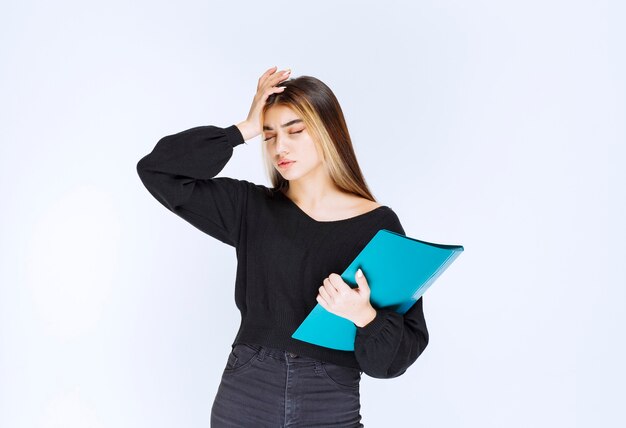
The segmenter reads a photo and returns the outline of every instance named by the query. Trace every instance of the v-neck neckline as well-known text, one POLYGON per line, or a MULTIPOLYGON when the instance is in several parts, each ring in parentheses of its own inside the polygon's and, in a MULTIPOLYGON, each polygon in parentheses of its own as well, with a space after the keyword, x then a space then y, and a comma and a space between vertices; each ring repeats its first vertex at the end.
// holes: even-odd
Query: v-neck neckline
POLYGON ((318 224, 334 224, 348 222, 359 219, 365 216, 372 214, 385 208, 390 208, 385 205, 381 205, 369 211, 359 214, 355 216, 343 219, 333 220, 316 220, 303 210, 292 200, 285 194, 281 190, 276 191, 291 205, 302 215, 311 221, 318 224))

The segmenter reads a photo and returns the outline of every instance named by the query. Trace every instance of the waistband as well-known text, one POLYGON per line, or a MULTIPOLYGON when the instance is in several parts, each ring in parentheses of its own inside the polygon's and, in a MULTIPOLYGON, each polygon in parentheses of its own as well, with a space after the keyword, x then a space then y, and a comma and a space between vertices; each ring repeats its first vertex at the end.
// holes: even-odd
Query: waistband
POLYGON ((262 361, 265 357, 269 357, 283 361, 296 362, 318 362, 319 360, 305 356, 294 353, 289 351, 265 346, 256 344, 245 344, 259 351, 257 357, 262 361))

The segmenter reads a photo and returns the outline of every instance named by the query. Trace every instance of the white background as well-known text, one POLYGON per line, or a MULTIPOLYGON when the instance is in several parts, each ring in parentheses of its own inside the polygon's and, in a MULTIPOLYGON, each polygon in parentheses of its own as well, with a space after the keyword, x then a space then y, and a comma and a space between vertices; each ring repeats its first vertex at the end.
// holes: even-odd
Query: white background
MULTIPOLYGON (((292 68, 292 76, 313 75, 332 87, 343 108, 362 170, 378 201, 395 209, 409 237, 464 246, 466 250, 424 295, 424 310, 431 338, 428 348, 401 378, 385 380, 362 377, 361 390, 363 423, 369 427, 588 427, 624 425, 625 236, 626 49, 625 8, 621 1, 465 1, 345 2, 57 1, 3 1, 0 13, 0 427, 208 427, 210 409, 239 321, 233 293, 236 262, 234 249, 205 235, 162 207, 144 188, 135 171, 136 164, 163 136, 201 125, 229 126, 246 119, 259 76, 269 67, 292 68)), ((239 147, 221 174, 269 185, 263 172, 258 137, 239 147)))

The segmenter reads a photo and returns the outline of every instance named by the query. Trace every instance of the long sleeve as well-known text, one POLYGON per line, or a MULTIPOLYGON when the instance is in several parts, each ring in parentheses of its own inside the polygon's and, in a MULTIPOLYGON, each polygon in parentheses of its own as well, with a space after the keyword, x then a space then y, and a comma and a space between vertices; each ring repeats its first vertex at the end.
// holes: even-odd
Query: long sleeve
MULTIPOLYGON (((357 333, 355 339, 355 356, 362 370, 371 377, 378 378, 393 378, 402 375, 417 359, 422 353, 428 344, 429 336, 423 312, 423 295, 409 309, 405 314, 400 314, 389 308, 376 308, 376 317, 366 325, 362 327, 357 327, 357 333)), ((386 223, 380 227, 406 235, 395 213, 392 213, 386 223)))
POLYGON ((147 189, 162 205, 205 233, 235 248, 239 241, 248 195, 255 184, 248 181, 225 177, 214 178, 223 168, 232 156, 234 147, 246 142, 235 124, 225 128, 210 125, 196 127, 161 138, 151 152, 139 160, 136 167, 139 177, 147 189))

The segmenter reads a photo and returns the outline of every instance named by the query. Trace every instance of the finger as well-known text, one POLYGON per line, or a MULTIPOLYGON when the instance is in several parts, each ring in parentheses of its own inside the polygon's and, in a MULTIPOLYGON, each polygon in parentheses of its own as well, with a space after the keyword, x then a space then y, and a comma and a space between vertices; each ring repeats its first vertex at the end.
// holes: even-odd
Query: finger
POLYGON ((360 289, 369 289, 369 285, 367 280, 359 267, 356 274, 355 275, 356 282, 360 289))
POLYGON ((338 294, 338 290, 336 289, 334 285, 330 280, 329 278, 326 278, 323 282, 329 295, 333 296, 337 294, 338 294))
POLYGON ((327 303, 322 296, 318 294, 318 297, 317 295, 316 299, 321 306, 326 309, 328 308, 327 303))
POLYGON ((280 72, 278 72, 273 75, 266 80, 265 83, 268 87, 272 87, 276 85, 282 81, 288 79, 290 75, 290 69, 287 69, 280 72))
POLYGON ((273 66, 265 71, 258 79, 259 85, 261 85, 263 81, 265 81, 277 68, 277 66, 273 66))
POLYGON ((319 295, 321 295, 325 300, 330 301, 331 299, 331 297, 326 290, 324 286, 321 286, 319 289, 319 295))
POLYGON ((273 73, 276 71, 277 67, 275 66, 267 70, 259 77, 257 85, 257 90, 260 90, 265 88, 268 84, 268 79, 270 79, 273 73))
POLYGON ((288 68, 283 70, 279 73, 277 73, 273 76, 271 77, 281 80, 286 78, 291 74, 291 70, 292 69, 288 68))
POLYGON ((338 293, 342 293, 349 292, 352 288, 342 280, 344 279, 339 275, 335 273, 334 273, 329 276, 330 283, 331 282, 337 291, 338 293))
POLYGON ((271 95, 271 94, 281 92, 285 90, 287 88, 284 86, 273 86, 265 90, 265 99, 271 95))

